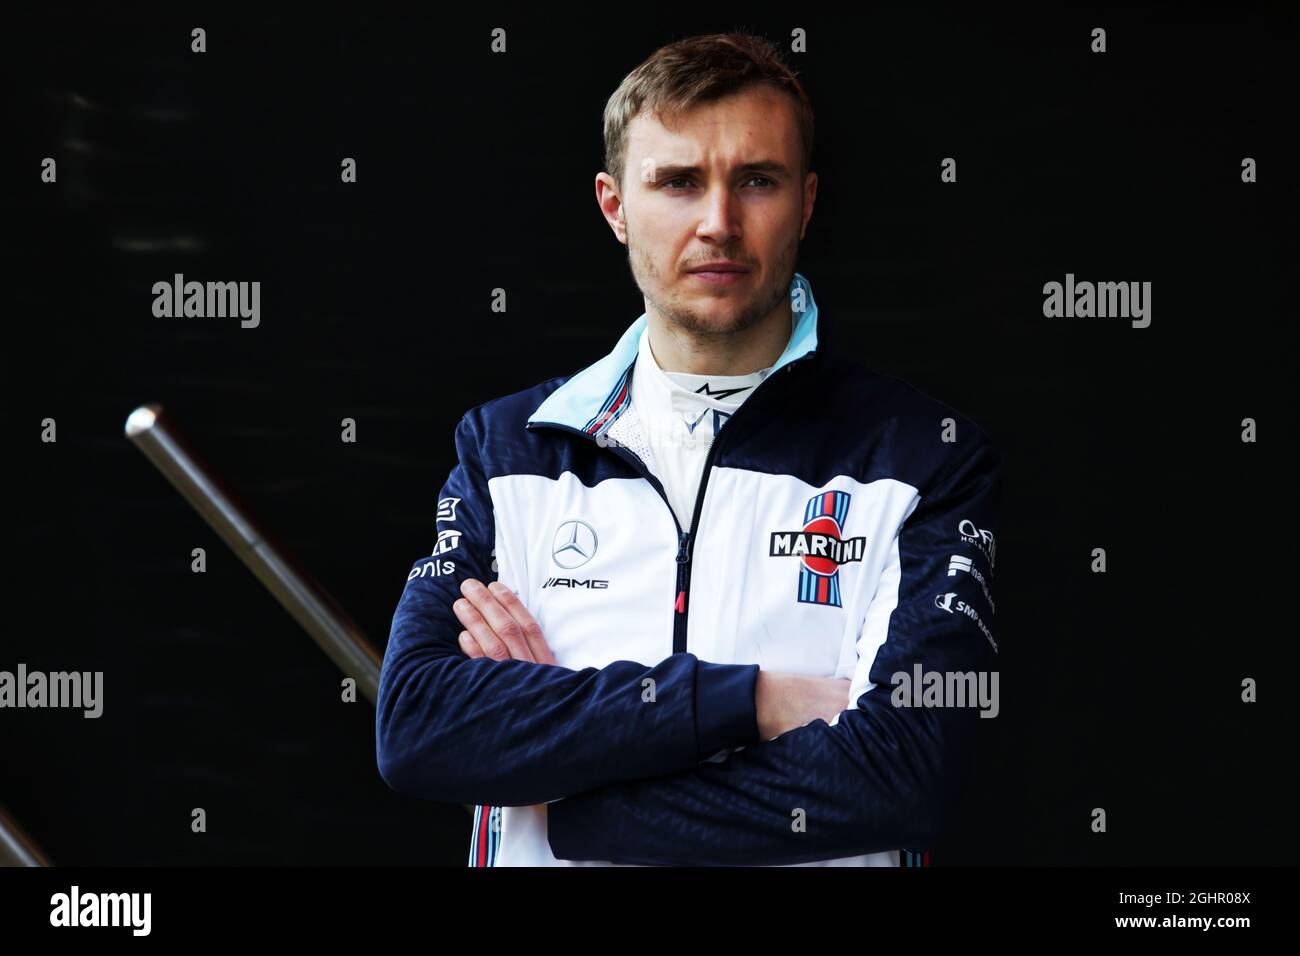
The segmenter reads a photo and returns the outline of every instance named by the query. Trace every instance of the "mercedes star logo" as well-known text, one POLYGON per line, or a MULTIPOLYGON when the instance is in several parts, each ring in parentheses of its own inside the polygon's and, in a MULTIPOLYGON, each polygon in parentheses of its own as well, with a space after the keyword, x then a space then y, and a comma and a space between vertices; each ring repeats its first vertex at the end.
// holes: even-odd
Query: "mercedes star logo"
POLYGON ((597 544, 597 536, 591 526, 581 520, 570 520, 564 522, 558 527, 553 544, 553 559, 558 566, 567 569, 574 569, 588 562, 596 554, 597 544))

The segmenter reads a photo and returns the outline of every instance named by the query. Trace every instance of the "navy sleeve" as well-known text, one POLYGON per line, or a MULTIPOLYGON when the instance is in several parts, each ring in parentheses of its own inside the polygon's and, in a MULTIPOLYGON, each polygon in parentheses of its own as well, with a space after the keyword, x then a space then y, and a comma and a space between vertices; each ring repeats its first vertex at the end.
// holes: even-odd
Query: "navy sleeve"
POLYGON ((821 720, 674 775, 606 786, 548 805, 548 842, 556 858, 647 865, 787 865, 932 844, 944 831, 951 795, 961 773, 979 714, 977 707, 895 707, 895 673, 933 672, 990 673, 996 662, 991 583, 1001 483, 999 454, 982 438, 975 449, 915 502, 894 540, 891 558, 865 614, 848 708, 829 724, 821 720))
POLYGON ((512 806, 539 804, 614 782, 681 771, 720 750, 758 740, 754 695, 757 665, 721 665, 700 661, 688 653, 674 654, 652 667, 628 660, 580 670, 513 660, 469 659, 456 640, 463 627, 451 609, 464 579, 496 580, 494 513, 480 457, 482 417, 477 409, 463 417, 456 430, 457 463, 439 495, 436 543, 433 554, 415 561, 396 609, 381 670, 376 711, 376 755, 380 775, 396 791, 435 801, 512 806), (655 694, 646 696, 647 679, 654 680, 655 694))

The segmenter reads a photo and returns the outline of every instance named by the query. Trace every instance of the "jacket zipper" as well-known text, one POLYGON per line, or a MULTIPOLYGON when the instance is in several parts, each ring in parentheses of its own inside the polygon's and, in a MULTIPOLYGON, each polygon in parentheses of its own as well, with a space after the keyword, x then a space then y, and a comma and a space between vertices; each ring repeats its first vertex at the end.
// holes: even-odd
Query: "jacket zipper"
MULTIPOLYGON (((725 426, 714 439, 707 454, 694 506, 690 531, 684 531, 660 481, 646 467, 639 457, 619 445, 603 446, 625 461, 654 487, 668 508, 678 532, 677 570, 674 609, 673 653, 685 652, 687 648, 688 593, 691 576, 694 542, 709 476, 723 436, 728 432, 725 426)), ((575 434, 600 444, 595 435, 558 422, 526 423, 525 428, 549 427, 575 434)), ((755 387, 754 391, 730 418, 727 424, 731 426, 741 411, 751 406, 759 391, 774 375, 755 387)), ((815 351, 788 362, 776 374, 786 372, 815 355, 815 351)))

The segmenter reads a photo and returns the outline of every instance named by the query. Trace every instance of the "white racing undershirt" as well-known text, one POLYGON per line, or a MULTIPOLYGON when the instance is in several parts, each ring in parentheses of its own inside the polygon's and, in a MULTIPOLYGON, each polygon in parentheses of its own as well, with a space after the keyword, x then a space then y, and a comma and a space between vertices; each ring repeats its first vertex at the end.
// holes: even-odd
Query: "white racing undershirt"
POLYGON ((631 378, 631 406, 609 431, 610 436, 629 443, 661 483, 683 529, 690 531, 695 503, 709 448, 726 421, 771 371, 771 367, 743 375, 703 375, 662 370, 650 349, 648 328, 642 332, 631 378))

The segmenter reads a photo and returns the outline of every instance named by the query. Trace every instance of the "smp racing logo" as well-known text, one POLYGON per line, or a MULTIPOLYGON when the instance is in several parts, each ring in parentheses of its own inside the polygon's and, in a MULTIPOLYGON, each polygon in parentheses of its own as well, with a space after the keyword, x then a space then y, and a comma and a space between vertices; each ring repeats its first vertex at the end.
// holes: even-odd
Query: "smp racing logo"
POLYGON ((996 653, 998 649, 996 642, 987 625, 983 622, 975 608, 965 601, 958 599, 957 593, 951 592, 935 596, 935 606, 951 614, 958 613, 963 614, 971 619, 982 632, 996 653))
POLYGON ((838 570, 840 565, 861 560, 865 552, 866 537, 842 538, 842 530, 846 521, 851 497, 849 492, 829 491, 812 497, 805 506, 802 531, 772 532, 770 540, 769 556, 795 556, 801 558, 798 577, 798 602, 842 607, 840 583, 838 570))

